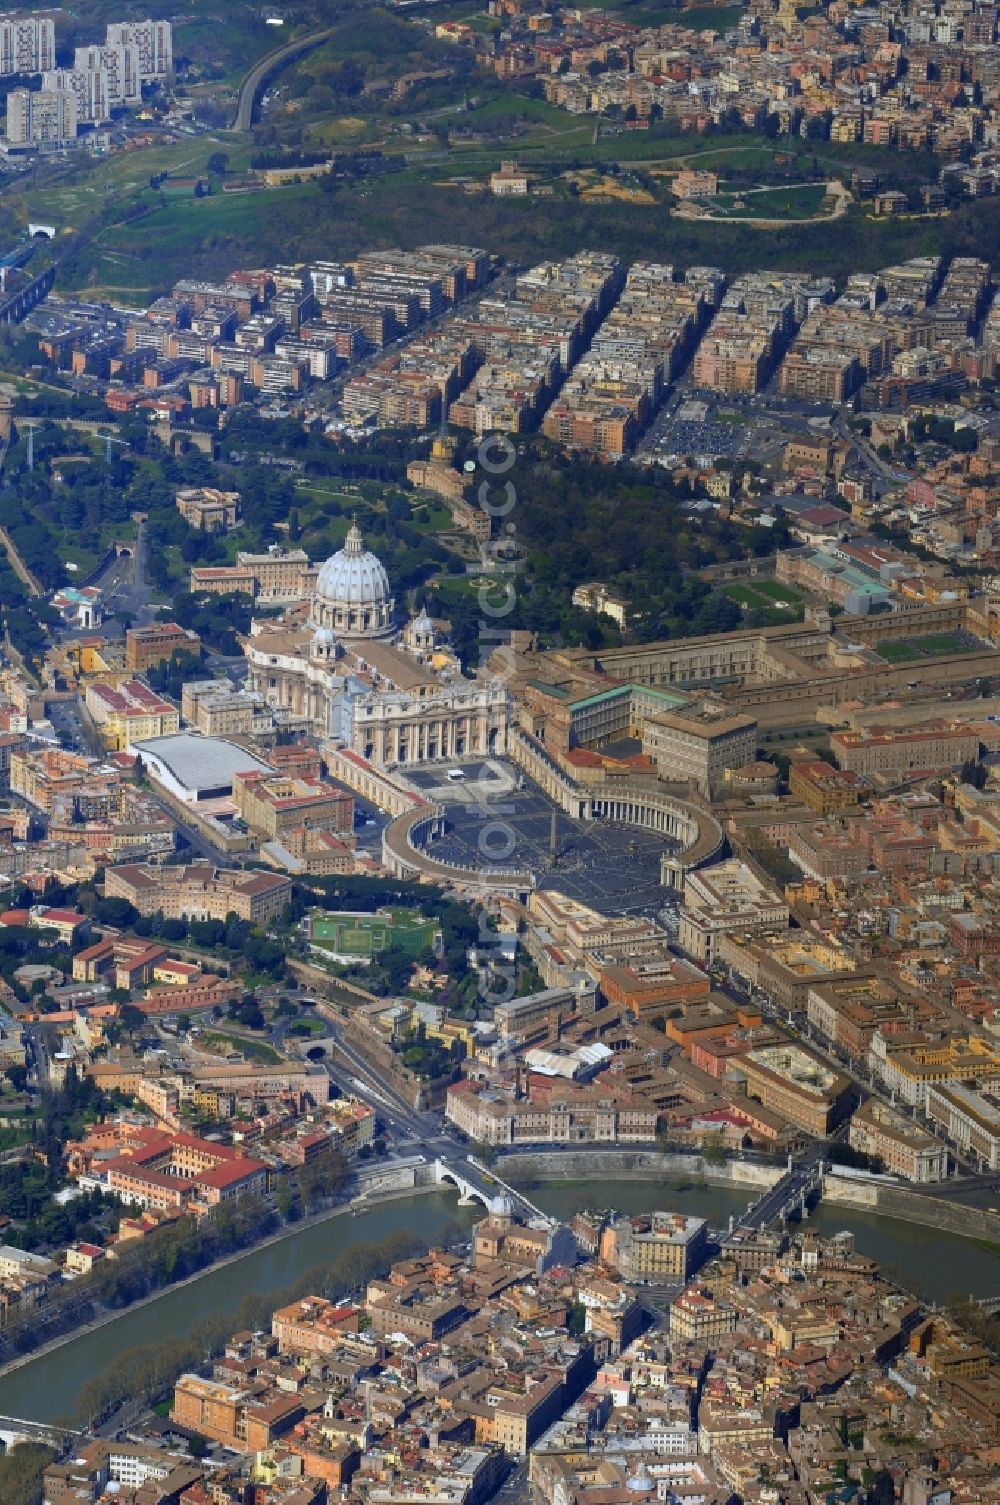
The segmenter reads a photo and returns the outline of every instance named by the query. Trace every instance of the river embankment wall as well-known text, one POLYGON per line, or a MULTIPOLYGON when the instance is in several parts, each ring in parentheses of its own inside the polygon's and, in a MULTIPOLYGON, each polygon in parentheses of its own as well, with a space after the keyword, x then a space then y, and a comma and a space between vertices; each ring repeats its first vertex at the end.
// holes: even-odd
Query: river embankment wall
POLYGON ((954 1235, 1000 1244, 1000 1214, 938 1197, 931 1197, 900 1187, 881 1184, 868 1184, 827 1175, 824 1179, 824 1202, 916 1224, 954 1235))
MULTIPOLYGON (((614 1180, 647 1180, 662 1176, 667 1183, 678 1180, 699 1180, 708 1184, 749 1190, 753 1199, 781 1179, 785 1168, 735 1159, 722 1163, 710 1163, 696 1156, 639 1149, 591 1148, 573 1152, 517 1152, 502 1154, 496 1162, 496 1173, 514 1184, 533 1181, 570 1180, 609 1181, 609 1194, 614 1180)), ((1000 1214, 898 1186, 825 1175, 822 1198, 827 1203, 919 1225, 953 1235, 1000 1244, 1000 1214)))
POLYGON ((517 1151, 499 1155, 494 1168, 498 1176, 515 1184, 521 1180, 585 1180, 592 1181, 624 1179, 647 1180, 661 1176, 666 1180, 696 1180, 715 1185, 744 1188, 759 1194, 776 1184, 785 1172, 784 1167, 737 1160, 710 1163, 699 1156, 636 1148, 591 1147, 578 1151, 517 1151))

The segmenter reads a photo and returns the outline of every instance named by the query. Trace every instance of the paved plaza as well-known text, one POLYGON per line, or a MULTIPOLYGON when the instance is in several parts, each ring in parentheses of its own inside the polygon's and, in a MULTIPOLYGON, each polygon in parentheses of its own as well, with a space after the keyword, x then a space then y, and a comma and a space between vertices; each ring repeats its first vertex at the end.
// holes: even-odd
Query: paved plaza
POLYGON ((658 914, 670 898, 670 891, 660 885, 660 856, 677 845, 658 835, 604 821, 579 821, 557 811, 554 862, 551 849, 553 803, 517 769, 498 759, 461 765, 465 778, 449 782, 445 769, 407 770, 407 776, 426 796, 447 808, 447 833, 427 847, 429 855, 446 862, 525 868, 536 874, 539 889, 553 888, 609 914, 658 914))

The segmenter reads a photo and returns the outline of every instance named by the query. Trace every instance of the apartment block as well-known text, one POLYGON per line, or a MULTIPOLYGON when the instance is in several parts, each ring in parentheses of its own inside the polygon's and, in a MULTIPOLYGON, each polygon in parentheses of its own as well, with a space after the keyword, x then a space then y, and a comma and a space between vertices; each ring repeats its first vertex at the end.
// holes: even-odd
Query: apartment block
POLYGON ((927 1117, 947 1134, 965 1155, 973 1157, 983 1172, 1000 1171, 1000 1095, 994 1090, 979 1089, 960 1080, 928 1086, 925 1101, 927 1117))
POLYGON ((792 761, 789 771, 788 780, 790 793, 821 815, 825 816, 856 805, 864 789, 857 774, 833 767, 822 759, 797 758, 792 761))
POLYGON ((61 91, 71 93, 76 101, 76 119, 79 124, 99 124, 109 119, 113 105, 109 76, 104 69, 84 69, 75 68, 45 71, 42 76, 42 93, 61 91))
POLYGON ((506 1046, 531 1044, 557 1032, 560 1020, 571 1017, 580 1009, 581 1003, 593 1008, 593 994, 581 995, 571 988, 556 987, 496 1004, 493 1021, 499 1032, 501 1043, 506 1046))
POLYGON ((710 1348, 717 1346, 718 1339, 736 1330, 738 1313, 734 1305, 716 1296, 709 1287, 700 1283, 695 1283, 686 1287, 671 1303, 669 1313, 669 1328, 671 1339, 679 1343, 704 1343, 710 1348))
POLYGON ((220 737, 266 735, 274 731, 274 715, 261 694, 235 687, 228 679, 186 681, 182 688, 181 713, 183 720, 194 725, 205 736, 220 737))
POLYGON ((7 97, 6 139, 11 146, 58 146, 74 140, 77 135, 79 119, 77 97, 71 88, 53 87, 36 92, 23 89, 13 90, 7 97))
POLYGON ((715 960, 720 937, 729 932, 748 934, 787 927, 789 915, 788 903, 759 876, 755 870, 739 859, 729 859, 702 870, 688 872, 685 877, 684 902, 680 913, 678 943, 700 961, 711 962, 715 960))
POLYGON ((141 679, 127 679, 116 685, 93 681, 86 687, 85 702, 89 715, 99 730, 105 746, 112 750, 128 750, 136 742, 155 737, 170 735, 179 730, 179 710, 173 703, 152 691, 141 679))
POLYGON ((808 284, 808 279, 785 274, 751 273, 738 278, 724 295, 710 327, 694 358, 693 379, 695 386, 737 394, 756 394, 766 383, 800 319, 800 299, 808 284))
POLYGON ((135 48, 138 54, 140 79, 144 82, 152 82, 165 79, 171 74, 173 66, 172 39, 172 28, 170 22, 163 20, 141 20, 132 22, 112 23, 107 26, 106 43, 109 48, 135 48))
POLYGON ((53 19, 30 16, 17 19, 0 19, 0 78, 21 74, 38 74, 55 68, 55 38, 53 19))
POLYGON ((865 776, 885 775, 900 776, 919 770, 933 771, 960 767, 962 763, 979 756, 979 735, 971 729, 952 726, 940 720, 905 729, 872 728, 865 732, 837 731, 830 734, 831 749, 840 767, 846 771, 865 776))
POLYGON ((708 798, 718 795, 724 787, 727 771, 754 762, 757 749, 757 721, 751 716, 736 711, 721 701, 705 698, 676 708, 651 715, 642 725, 643 752, 655 762, 661 777, 673 781, 687 781, 708 798))
POLYGON ((137 103, 141 98, 141 64, 138 48, 133 45, 105 46, 96 45, 75 48, 73 70, 85 72, 101 72, 107 80, 107 100, 111 108, 123 107, 137 103))
POLYGON ((352 795, 329 784, 277 773, 270 777, 259 771, 236 774, 233 779, 233 798, 241 815, 251 829, 269 841, 281 840, 294 829, 305 826, 315 830, 350 836, 353 831, 354 803, 352 795))
POLYGON ((633 1094, 626 1086, 616 1087, 608 1083, 583 1084, 532 1077, 527 1095, 492 1088, 473 1080, 465 1080, 448 1087, 446 1111, 448 1119, 477 1142, 493 1145, 566 1144, 649 1144, 655 1141, 659 1114, 655 1106, 633 1094))
POLYGON ((781 1044, 752 1049, 739 1058, 739 1071, 745 1080, 747 1094, 814 1136, 825 1137, 849 1112, 852 1088, 849 1078, 831 1069, 801 1046, 781 1044))
POLYGON ((175 496, 175 503, 182 518, 193 528, 211 533, 228 531, 237 526, 240 519, 240 496, 238 492, 224 492, 208 486, 179 490, 175 496))
POLYGON ((224 1145, 185 1134, 172 1134, 153 1129, 136 1129, 122 1153, 107 1162, 104 1168, 108 1188, 126 1204, 163 1210, 171 1208, 202 1210, 244 1197, 264 1195, 268 1185, 267 1165, 224 1145))
POLYGON ((670 1212, 653 1212, 642 1216, 613 1218, 601 1233, 600 1258, 629 1281, 654 1284, 688 1280, 703 1260, 707 1251, 708 1229, 706 1220, 670 1212))
POLYGON ((869 1049, 868 1064, 881 1080, 902 1102, 911 1107, 926 1107, 929 1091, 943 1088, 951 1089, 957 1085, 988 1089, 1000 1076, 1000 1051, 993 1043, 975 1035, 961 1036, 954 1033, 945 1039, 931 1039, 917 1035, 901 1042, 888 1032, 876 1031, 869 1049))
POLYGON ((232 1384, 185 1373, 176 1381, 171 1416, 174 1422, 225 1446, 251 1453, 265 1450, 300 1421, 305 1413, 301 1399, 294 1394, 271 1396, 266 1386, 232 1384), (264 1399, 257 1399, 260 1391, 265 1391, 264 1399))

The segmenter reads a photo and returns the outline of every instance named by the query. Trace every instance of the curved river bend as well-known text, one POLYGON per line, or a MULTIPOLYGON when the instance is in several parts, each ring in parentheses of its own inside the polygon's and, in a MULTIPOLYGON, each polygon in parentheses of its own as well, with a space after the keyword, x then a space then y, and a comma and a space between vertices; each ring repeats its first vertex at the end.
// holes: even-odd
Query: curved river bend
MULTIPOLYGON (((414 1232, 431 1242, 456 1221, 472 1222, 483 1214, 479 1209, 457 1208, 453 1193, 441 1192, 389 1201, 355 1217, 337 1217, 306 1227, 174 1290, 0 1376, 0 1414, 46 1422, 75 1412, 76 1397, 85 1380, 109 1367, 126 1350, 181 1335, 206 1314, 235 1314, 246 1295, 281 1290, 309 1270, 357 1243, 374 1243, 397 1231, 414 1232)), ((861 1251, 877 1259, 896 1280, 926 1298, 941 1301, 955 1294, 995 1295, 1000 1285, 1000 1251, 967 1240, 872 1215, 821 1205, 809 1221, 823 1232, 851 1229, 861 1251)), ((719 1187, 700 1187, 679 1191, 655 1181, 572 1182, 541 1183, 530 1195, 544 1210, 566 1219, 584 1207, 615 1207, 630 1213, 668 1207, 708 1218, 714 1227, 725 1227, 731 1214, 739 1216, 746 1208, 746 1192, 719 1187)))

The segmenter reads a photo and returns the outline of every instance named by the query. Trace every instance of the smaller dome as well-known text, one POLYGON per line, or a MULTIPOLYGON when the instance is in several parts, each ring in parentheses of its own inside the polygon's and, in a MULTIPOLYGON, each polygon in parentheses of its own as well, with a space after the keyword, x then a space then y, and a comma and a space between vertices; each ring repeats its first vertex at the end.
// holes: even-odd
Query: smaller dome
POLYGON ((655 1491, 657 1486, 655 1479, 644 1464, 640 1464, 635 1473, 628 1478, 625 1487, 630 1493, 641 1494, 655 1491))
POLYGON ((413 619, 412 626, 416 629, 424 631, 433 630, 433 622, 427 612, 426 605, 422 605, 420 611, 417 616, 413 619))
POLYGON ((326 645, 334 643, 337 639, 332 629, 326 626, 322 626, 317 628, 313 636, 313 643, 326 645))

